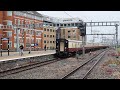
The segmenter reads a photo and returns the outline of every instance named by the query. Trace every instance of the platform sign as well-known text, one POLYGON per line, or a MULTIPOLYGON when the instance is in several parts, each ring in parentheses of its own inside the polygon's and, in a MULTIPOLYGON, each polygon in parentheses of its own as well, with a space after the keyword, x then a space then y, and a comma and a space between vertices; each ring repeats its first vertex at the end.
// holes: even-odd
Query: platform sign
POLYGON ((4 38, 1 40, 8 40, 8 38, 4 38))
POLYGON ((31 44, 31 46, 38 46, 38 44, 36 42, 35 44, 31 44))

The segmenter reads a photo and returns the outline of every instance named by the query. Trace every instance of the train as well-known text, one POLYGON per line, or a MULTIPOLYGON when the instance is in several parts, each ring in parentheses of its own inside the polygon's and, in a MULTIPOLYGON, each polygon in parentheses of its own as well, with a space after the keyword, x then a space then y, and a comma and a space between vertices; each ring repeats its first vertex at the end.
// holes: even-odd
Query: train
MULTIPOLYGON (((83 47, 82 42, 82 41, 75 40, 61 39, 56 39, 56 56, 60 58, 64 58, 72 56, 76 54, 76 53, 81 54, 82 54, 83 47)), ((97 50, 101 49, 105 49, 109 47, 110 46, 100 45, 84 45, 85 51, 85 53, 89 53, 88 52, 97 50)))

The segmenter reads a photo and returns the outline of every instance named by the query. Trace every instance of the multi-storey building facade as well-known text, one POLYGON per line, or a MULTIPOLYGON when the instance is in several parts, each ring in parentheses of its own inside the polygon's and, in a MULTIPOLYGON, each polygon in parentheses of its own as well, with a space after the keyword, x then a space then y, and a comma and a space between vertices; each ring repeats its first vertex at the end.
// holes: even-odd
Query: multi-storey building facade
POLYGON ((56 47, 56 28, 54 27, 44 27, 43 36, 43 41, 42 45, 45 46, 46 44, 46 48, 49 49, 55 49, 56 47))
POLYGON ((61 28, 61 38, 71 40, 82 40, 82 37, 80 35, 80 30, 77 28, 61 28))
MULTIPOLYGON (((43 27, 39 27, 39 24, 40 26, 42 22, 43 23, 42 15, 35 11, 0 11, 0 24, 3 25, 21 25, 34 24, 38 27, 32 28, 34 29, 24 28, 20 28, 6 29, 0 30, 0 36, 4 38, 5 36, 5 38, 9 38, 10 42, 10 49, 15 50, 17 45, 18 44, 16 39, 20 40, 19 41, 19 45, 22 44, 23 44, 25 49, 27 49, 31 46, 29 45, 36 45, 37 48, 42 48, 42 37, 43 27), (18 37, 16 37, 17 33, 18 31, 18 37)), ((7 47, 7 42, 5 41, 3 41, 3 48, 6 49, 7 47)))
MULTIPOLYGON (((35 11, 0 11, 0 25, 18 25, 15 28, 15 26, 13 28, 5 29, 0 29, 0 38, 9 38, 10 49, 12 50, 16 50, 16 48, 18 48, 20 44, 24 45, 24 49, 30 49, 30 46, 34 46, 32 47, 35 51, 35 48, 39 49, 37 48, 43 49, 46 44, 48 50, 49 49, 55 49, 56 45, 56 31, 59 26, 59 24, 64 24, 63 27, 66 26, 68 26, 68 28, 61 28, 61 37, 66 39, 77 40, 81 40, 80 33, 80 32, 77 28, 73 28, 69 26, 72 25, 75 27, 76 23, 79 23, 79 18, 60 18, 50 17, 45 15, 41 15, 41 14, 35 11), (41 22, 42 24, 43 22, 52 23, 58 25, 56 26, 41 26, 41 22), (27 25, 29 26, 21 27, 23 28, 17 27, 20 25, 27 25), (29 25, 32 25, 35 24, 35 27, 29 25)), ((2 49, 7 49, 7 41, 3 41, 2 43, 3 45, 2 49)), ((1 39, 0 42, 1 44, 1 39)))

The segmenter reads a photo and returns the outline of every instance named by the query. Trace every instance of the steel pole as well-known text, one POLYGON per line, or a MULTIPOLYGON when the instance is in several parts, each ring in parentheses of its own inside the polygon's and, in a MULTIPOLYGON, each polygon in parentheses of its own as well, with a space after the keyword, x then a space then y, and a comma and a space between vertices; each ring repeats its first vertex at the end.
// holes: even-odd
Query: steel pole
POLYGON ((19 31, 18 33, 19 29, 20 28, 16 28, 16 42, 17 46, 16 44, 17 52, 19 51, 19 31))
POLYGON ((9 55, 9 37, 8 39, 8 57, 9 55))
POLYGON ((83 48, 82 49, 83 53, 82 51, 84 57, 85 53, 85 46, 84 48, 85 42, 85 36, 82 36, 82 44, 83 48))
POLYGON ((117 46, 118 48, 118 24, 115 25, 116 29, 116 53, 118 56, 117 46))

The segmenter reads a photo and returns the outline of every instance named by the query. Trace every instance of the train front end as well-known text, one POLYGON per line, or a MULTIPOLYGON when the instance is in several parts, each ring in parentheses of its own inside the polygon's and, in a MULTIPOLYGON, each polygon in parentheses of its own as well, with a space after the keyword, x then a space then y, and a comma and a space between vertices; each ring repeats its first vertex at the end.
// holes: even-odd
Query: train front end
POLYGON ((56 39, 56 53, 57 57, 62 58, 68 57, 68 40, 64 39, 56 39))

